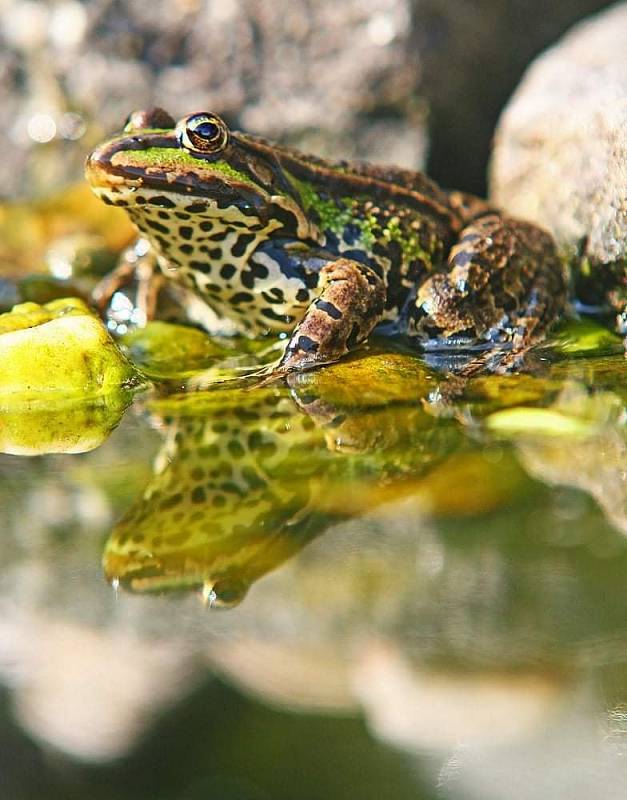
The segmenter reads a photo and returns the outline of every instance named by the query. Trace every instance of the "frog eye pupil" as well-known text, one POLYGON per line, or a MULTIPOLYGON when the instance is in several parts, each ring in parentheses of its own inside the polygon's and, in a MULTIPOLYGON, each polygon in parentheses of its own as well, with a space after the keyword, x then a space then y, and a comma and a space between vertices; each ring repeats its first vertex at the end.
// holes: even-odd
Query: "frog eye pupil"
POLYGON ((194 133, 199 136, 205 139, 210 140, 216 138, 219 134, 219 130, 218 126, 214 123, 206 121, 198 125, 194 128, 194 133))

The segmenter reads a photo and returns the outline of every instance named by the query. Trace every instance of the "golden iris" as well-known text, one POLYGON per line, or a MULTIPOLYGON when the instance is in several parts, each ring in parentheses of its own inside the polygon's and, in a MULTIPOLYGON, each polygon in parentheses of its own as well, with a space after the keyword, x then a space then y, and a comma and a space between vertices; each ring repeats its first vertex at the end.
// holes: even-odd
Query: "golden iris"
POLYGON ((212 154, 223 150, 228 142, 228 128, 222 119, 215 114, 207 113, 198 113, 189 116, 180 121, 177 126, 177 135, 180 143, 185 149, 204 154, 212 154))

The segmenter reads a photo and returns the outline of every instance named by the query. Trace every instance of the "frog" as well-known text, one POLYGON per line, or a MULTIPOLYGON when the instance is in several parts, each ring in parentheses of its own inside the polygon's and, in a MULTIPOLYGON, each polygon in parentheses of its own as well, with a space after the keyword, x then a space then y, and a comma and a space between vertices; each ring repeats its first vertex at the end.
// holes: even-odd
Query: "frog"
MULTIPOLYGON (((125 210, 151 249, 159 277, 175 289, 207 329, 217 319, 229 320, 235 332, 250 336, 273 335, 286 341, 275 372, 288 373, 339 360, 373 333, 404 336, 427 350, 522 351, 543 338, 566 304, 566 277, 552 237, 539 226, 505 215, 485 201, 461 191, 446 190, 421 172, 369 162, 325 159, 231 128, 216 112, 194 112, 177 121, 161 108, 133 111, 122 132, 97 147, 86 159, 86 178, 102 201, 125 210)), ((133 270, 126 262, 99 293, 101 303, 133 270)))

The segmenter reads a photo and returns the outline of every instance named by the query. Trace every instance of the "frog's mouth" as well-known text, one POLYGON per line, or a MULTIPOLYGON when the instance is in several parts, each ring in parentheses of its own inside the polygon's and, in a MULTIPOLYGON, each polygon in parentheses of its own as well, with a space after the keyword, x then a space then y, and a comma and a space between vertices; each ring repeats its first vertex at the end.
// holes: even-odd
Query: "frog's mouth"
POLYGON ((112 149, 111 146, 96 150, 88 157, 85 169, 86 177, 95 193, 107 204, 127 208, 149 205, 165 208, 184 207, 188 206, 211 213, 212 209, 221 216, 230 209, 237 210, 247 216, 263 217, 264 211, 274 200, 261 189, 242 177, 225 176, 208 165, 189 164, 176 147, 167 140, 167 147, 160 142, 159 153, 169 150, 177 157, 160 166, 143 163, 135 151, 127 149, 112 149))

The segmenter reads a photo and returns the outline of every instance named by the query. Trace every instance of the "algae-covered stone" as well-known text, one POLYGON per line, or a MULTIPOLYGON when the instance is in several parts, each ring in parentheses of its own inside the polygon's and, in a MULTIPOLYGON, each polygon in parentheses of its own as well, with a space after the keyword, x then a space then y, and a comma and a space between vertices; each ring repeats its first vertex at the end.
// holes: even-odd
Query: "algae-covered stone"
POLYGON ((137 373, 119 350, 100 321, 80 299, 68 298, 54 301, 43 306, 33 303, 25 303, 14 307, 12 311, 0 315, 0 409, 38 401, 49 402, 51 397, 84 399, 101 396, 137 381, 137 373))
POLYGON ((120 341, 134 363, 138 365, 144 374, 155 379, 171 379, 191 376, 198 371, 206 369, 230 353, 233 349, 218 342, 203 331, 191 327, 159 321, 152 321, 142 328, 123 335, 120 341))

